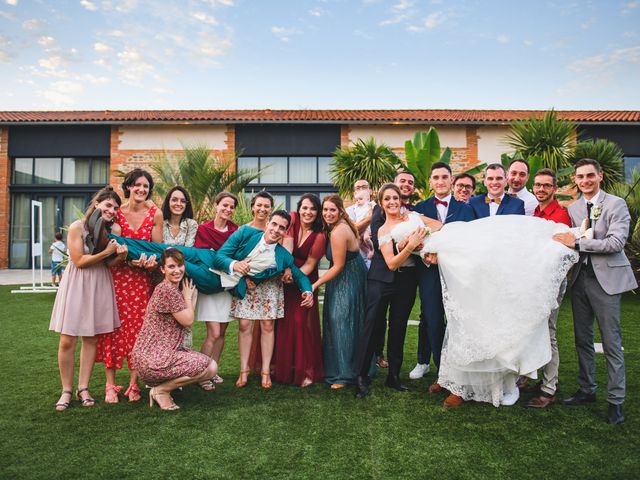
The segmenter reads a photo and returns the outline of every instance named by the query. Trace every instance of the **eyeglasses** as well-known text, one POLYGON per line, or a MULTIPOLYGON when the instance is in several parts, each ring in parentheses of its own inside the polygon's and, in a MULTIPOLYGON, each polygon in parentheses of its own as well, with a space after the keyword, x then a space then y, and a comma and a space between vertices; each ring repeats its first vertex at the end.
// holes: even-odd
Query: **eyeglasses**
POLYGON ((553 184, 545 183, 544 184, 540 183, 534 183, 533 186, 535 188, 541 188, 546 190, 547 189, 551 189, 555 186, 553 184))
POLYGON ((472 190, 474 186, 467 184, 458 183, 454 186, 459 190, 472 190))
POLYGON ((354 189, 357 190, 368 189, 370 188, 369 185, 355 185, 354 189))

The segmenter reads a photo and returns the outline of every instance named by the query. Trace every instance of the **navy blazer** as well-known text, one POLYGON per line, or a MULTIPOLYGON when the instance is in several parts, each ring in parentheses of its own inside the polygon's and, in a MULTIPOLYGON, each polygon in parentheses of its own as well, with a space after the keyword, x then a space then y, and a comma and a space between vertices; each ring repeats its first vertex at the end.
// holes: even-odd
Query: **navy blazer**
MULTIPOLYGON (((228 272, 232 261, 243 261, 255 247, 264 235, 264 231, 245 225, 235 231, 216 253, 213 263, 216 269, 228 272)), ((291 269, 294 282, 302 292, 312 292, 312 287, 307 277, 295 266, 293 257, 281 244, 276 244, 275 251, 276 266, 265 270, 250 278, 257 283, 274 277, 280 274, 287 268, 291 269)), ((244 298, 246 291, 246 280, 243 275, 238 284, 230 291, 235 297, 244 298)))
MULTIPOLYGON (((496 215, 525 215, 524 202, 520 199, 505 193, 497 211, 496 215)), ((469 205, 473 208, 476 218, 484 218, 490 216, 489 204, 485 203, 486 193, 470 198, 469 205)))
MULTIPOLYGON (((444 223, 451 223, 457 221, 462 221, 466 222, 474 220, 476 217, 473 209, 468 205, 463 202, 457 201, 452 195, 448 207, 447 216, 444 223)), ((437 212, 437 208, 434 201, 435 197, 431 197, 416 204, 412 210, 425 216, 437 220, 439 220, 437 212)))

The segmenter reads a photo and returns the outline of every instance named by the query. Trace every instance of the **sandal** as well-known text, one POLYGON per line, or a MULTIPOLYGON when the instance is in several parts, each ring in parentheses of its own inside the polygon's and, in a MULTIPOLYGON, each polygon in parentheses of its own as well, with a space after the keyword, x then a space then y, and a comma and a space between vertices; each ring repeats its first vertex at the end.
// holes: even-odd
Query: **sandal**
POLYGON ((82 407, 93 407, 96 403, 95 399, 93 399, 89 391, 88 387, 83 388, 79 388, 76 392, 76 399, 81 402, 82 407), (83 393, 86 393, 86 396, 82 396, 83 393))
POLYGON ((307 377, 302 381, 301 388, 306 388, 312 385, 313 384, 313 380, 311 378, 307 377))
POLYGON ((216 387, 215 386, 214 382, 211 380, 204 380, 206 381, 199 382, 199 385, 202 390, 207 392, 212 391, 214 391, 216 387))
POLYGON ((152 388, 149 393, 149 403, 150 407, 153 407, 153 403, 155 402, 161 410, 167 411, 171 411, 181 409, 173 400, 169 393, 156 393, 156 389, 152 388), (172 401, 170 405, 165 407, 161 406, 156 397, 164 396, 164 395, 168 396, 172 401))
POLYGON ((70 401, 73 394, 74 393, 70 390, 62 390, 62 392, 61 396, 59 400, 55 405, 56 412, 57 411, 63 411, 67 409, 70 405, 70 401), (64 401, 60 401, 64 395, 69 395, 69 400, 65 402, 64 401))
POLYGON ((137 383, 130 383, 129 388, 125 391, 124 395, 129 397, 128 398, 129 402, 135 402, 141 400, 141 394, 140 396, 141 391, 137 383))
POLYGON ((268 372, 261 372, 261 387, 264 389, 270 389, 272 386, 271 378, 271 374, 268 370, 268 372))
POLYGON ((336 390, 341 389, 345 387, 345 384, 341 384, 333 383, 335 384, 331 384, 330 388, 333 390, 336 390))
POLYGON ((105 388, 105 403, 112 404, 119 403, 118 394, 122 391, 122 386, 118 386, 109 384, 107 384, 105 388))
POLYGON ((240 370, 240 375, 238 379, 234 385, 238 388, 242 388, 246 386, 248 381, 248 374, 250 373, 250 369, 245 369, 247 370, 240 370))
POLYGON ((217 374, 210 380, 214 383, 217 384, 222 384, 224 381, 222 377, 217 374))

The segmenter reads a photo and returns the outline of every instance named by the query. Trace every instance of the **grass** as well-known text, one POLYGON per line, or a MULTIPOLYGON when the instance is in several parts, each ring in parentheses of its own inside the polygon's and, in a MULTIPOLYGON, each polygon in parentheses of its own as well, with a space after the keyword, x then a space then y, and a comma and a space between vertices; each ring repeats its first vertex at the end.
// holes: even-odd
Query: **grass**
MULTIPOLYGON (((466 404, 457 410, 446 410, 440 405, 444 397, 425 393, 435 374, 410 382, 411 392, 403 395, 382 387, 382 375, 374 380, 372 394, 364 401, 356 401, 350 388, 331 392, 325 384, 303 389, 275 384, 271 391, 261 391, 258 377, 251 377, 248 387, 239 391, 233 385, 237 374, 236 325, 231 324, 220 370, 225 382, 212 394, 191 386, 174 395, 182 410, 162 413, 158 408, 149 409, 144 400, 136 404, 107 405, 100 401, 95 408, 82 408, 77 401, 64 413, 52 409, 60 390, 56 361, 57 335, 47 331, 53 295, 11 295, 9 287, 0 287, 0 303, 3 307, 0 349, 2 388, 0 398, 0 478, 341 478, 414 478, 463 479, 500 478, 638 478, 640 463, 638 456, 640 416, 639 394, 640 299, 628 294, 623 301, 623 326, 627 375, 626 424, 615 428, 605 423, 606 391, 600 387, 597 404, 573 408, 557 406, 539 412, 519 406, 498 409, 486 404, 466 404)), ((575 392, 577 367, 573 341, 570 306, 565 300, 559 319, 561 397, 575 392)), ((415 363, 416 327, 409 327, 405 353, 404 377, 415 363)), ((91 386, 96 399, 102 399, 104 381, 102 365, 97 365, 91 386)), ((597 355, 598 383, 606 386, 604 357, 597 355)), ((204 333, 204 325, 196 324, 193 343, 200 346, 204 333)), ((120 372, 119 383, 126 383, 126 373, 120 372)))

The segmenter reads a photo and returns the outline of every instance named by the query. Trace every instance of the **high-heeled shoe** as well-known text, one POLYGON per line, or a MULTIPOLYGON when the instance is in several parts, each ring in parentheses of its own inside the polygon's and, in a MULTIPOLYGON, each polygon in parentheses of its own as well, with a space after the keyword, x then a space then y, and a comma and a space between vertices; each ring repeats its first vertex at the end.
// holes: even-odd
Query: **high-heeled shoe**
POLYGON ((245 369, 247 370, 240 370, 240 375, 238 379, 234 385, 238 388, 242 388, 246 386, 248 381, 248 374, 250 373, 250 369, 245 369))
POLYGON ((124 395, 128 397, 129 402, 135 402, 141 400, 141 394, 140 396, 141 391, 137 383, 130 383, 129 388, 125 391, 124 395))
POLYGON ((270 372, 261 372, 261 387, 264 389, 270 389, 272 386, 271 378, 270 376, 270 372))
POLYGON ((110 384, 106 384, 105 391, 105 403, 112 404, 119 403, 118 394, 122 391, 122 386, 118 386, 110 384))
POLYGON ((76 392, 76 399, 82 403, 80 404, 84 407, 91 407, 95 405, 95 399, 92 398, 89 391, 88 387, 84 387, 86 388, 79 388, 76 392), (83 399, 81 394, 83 393, 86 392, 86 395, 83 399))
POLYGON ((153 403, 155 402, 161 410, 167 411, 171 411, 181 409, 178 405, 173 402, 168 407, 162 407, 158 401, 156 397, 164 395, 171 396, 167 393, 156 393, 154 388, 152 388, 149 393, 149 402, 150 408, 153 407, 153 403))
POLYGON ((64 402, 62 401, 58 401, 55 405, 56 412, 57 411, 63 411, 67 409, 70 405, 70 401, 73 394, 74 393, 70 390, 62 390, 62 394, 61 397, 62 399, 62 395, 69 395, 69 401, 64 402))

